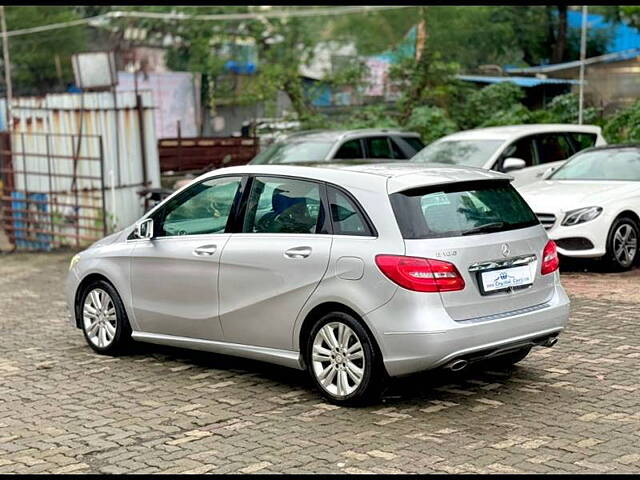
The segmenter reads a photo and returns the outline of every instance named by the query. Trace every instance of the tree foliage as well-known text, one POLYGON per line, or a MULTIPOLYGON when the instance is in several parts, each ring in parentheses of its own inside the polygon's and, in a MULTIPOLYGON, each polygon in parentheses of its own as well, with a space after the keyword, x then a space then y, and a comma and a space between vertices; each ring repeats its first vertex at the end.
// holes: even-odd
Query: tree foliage
MULTIPOLYGON (((83 27, 74 27, 61 30, 54 30, 9 38, 14 94, 19 95, 27 95, 38 94, 48 91, 64 89, 66 83, 73 81, 73 76, 70 58, 72 54, 81 51, 85 48, 86 32, 83 27), (56 56, 59 63, 61 76, 57 75, 56 56)), ((76 20, 81 18, 73 7, 40 6, 7 6, 5 9, 7 29, 14 30, 54 23, 76 20)))
POLYGON ((604 131, 605 138, 611 143, 640 143, 640 99, 627 108, 619 111, 609 118, 605 126, 604 131))

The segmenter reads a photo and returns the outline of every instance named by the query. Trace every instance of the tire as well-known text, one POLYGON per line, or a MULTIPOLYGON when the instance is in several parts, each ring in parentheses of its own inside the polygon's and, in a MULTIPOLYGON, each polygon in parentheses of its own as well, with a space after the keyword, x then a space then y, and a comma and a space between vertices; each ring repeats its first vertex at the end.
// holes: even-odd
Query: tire
POLYGON ((615 271, 621 271, 628 270, 634 266, 637 262, 638 256, 638 240, 640 236, 640 229, 636 220, 627 216, 621 216, 614 221, 610 229, 607 241, 607 251, 605 259, 609 267, 615 271))
POLYGON ((334 404, 352 406, 369 404, 379 399, 387 377, 377 348, 372 337, 362 325, 352 316, 343 312, 332 312, 323 316, 312 327, 305 350, 305 360, 310 377, 322 395, 334 404), (340 332, 343 332, 343 343, 340 344, 340 332), (329 334, 329 330, 334 332, 333 338, 329 334), (324 373, 324 384, 321 379, 324 373), (348 349, 352 351, 345 355, 348 349))
POLYGON ((96 280, 85 287, 80 297, 77 310, 80 316, 80 323, 86 341, 93 350, 100 354, 116 356, 123 353, 131 341, 131 328, 121 299, 114 287, 104 280, 96 280), (104 309, 100 312, 100 305, 104 305, 104 309))
POLYGON ((530 345, 529 347, 525 347, 510 353, 496 357, 496 358, 491 361, 496 365, 504 367, 510 367, 525 359, 530 352, 532 347, 530 345))

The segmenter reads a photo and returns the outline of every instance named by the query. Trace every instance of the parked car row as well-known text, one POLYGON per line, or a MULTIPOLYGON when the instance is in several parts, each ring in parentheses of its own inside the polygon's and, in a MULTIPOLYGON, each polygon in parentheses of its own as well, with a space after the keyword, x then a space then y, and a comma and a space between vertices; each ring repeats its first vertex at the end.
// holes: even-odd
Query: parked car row
POLYGON ((640 207, 632 179, 634 147, 614 147, 583 157, 577 154, 607 145, 600 127, 589 125, 555 124, 535 124, 474 129, 446 136, 424 147, 417 133, 385 129, 342 131, 316 131, 293 134, 270 147, 252 160, 251 164, 324 165, 332 163, 349 164, 379 163, 385 161, 407 161, 418 164, 466 166, 507 173, 514 178, 512 183, 534 207, 551 238, 555 239, 560 253, 568 257, 605 259, 613 269, 628 269, 637 262, 640 207), (572 157, 571 167, 554 174, 572 157), (581 171, 582 162, 591 162, 593 168, 581 171), (590 200, 604 205, 575 206, 590 200), (627 160, 629 172, 617 170, 627 160), (592 170, 601 164, 603 171, 592 170), (591 174, 593 178, 578 177, 591 174))

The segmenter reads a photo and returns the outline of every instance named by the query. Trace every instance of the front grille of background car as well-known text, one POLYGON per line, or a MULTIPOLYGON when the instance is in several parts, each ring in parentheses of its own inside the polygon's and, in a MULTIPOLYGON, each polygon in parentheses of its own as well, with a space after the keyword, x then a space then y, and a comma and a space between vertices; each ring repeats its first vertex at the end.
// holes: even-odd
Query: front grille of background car
POLYGON ((536 215, 541 223, 545 229, 545 230, 549 230, 554 226, 556 219, 555 215, 553 214, 541 213, 536 213, 536 215))

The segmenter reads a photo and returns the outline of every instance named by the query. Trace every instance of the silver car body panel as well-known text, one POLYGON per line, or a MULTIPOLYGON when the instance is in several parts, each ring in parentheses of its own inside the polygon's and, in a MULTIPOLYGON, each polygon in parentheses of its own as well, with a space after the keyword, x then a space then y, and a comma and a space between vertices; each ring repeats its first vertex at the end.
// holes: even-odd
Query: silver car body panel
MULTIPOLYGON (((127 239, 134 225, 82 252, 68 274, 66 289, 73 322, 77 326, 74 307, 80 283, 91 275, 101 275, 111 281, 121 296, 136 340, 240 356, 302 369, 300 334, 305 320, 312 311, 330 303, 343 305, 357 314, 374 337, 382 353, 384 364, 390 375, 402 375, 439 366, 456 356, 534 339, 562 331, 568 319, 569 302, 556 273, 540 277, 540 256, 547 238, 542 226, 479 235, 432 240, 404 240, 397 224, 388 194, 415 187, 462 181, 479 181, 510 177, 481 169, 396 163, 385 165, 315 167, 259 165, 225 168, 201 176, 192 183, 222 175, 268 174, 309 179, 336 185, 352 194, 376 228, 373 236, 227 233, 137 240, 127 239), (456 250, 456 256, 443 258, 456 264, 467 286, 460 292, 422 293, 407 290, 390 281, 375 265, 376 254, 427 256, 435 257, 456 250), (507 293, 479 296, 473 271, 479 263, 533 256, 531 263, 537 273, 532 287, 507 293), (216 253, 203 259, 193 255, 194 248, 216 244, 216 253), (303 258, 286 258, 285 251, 299 247, 309 248, 310 255, 303 258), (510 255, 505 258, 501 245, 508 242, 510 255)), ((142 217, 152 216, 162 203, 142 217)))

